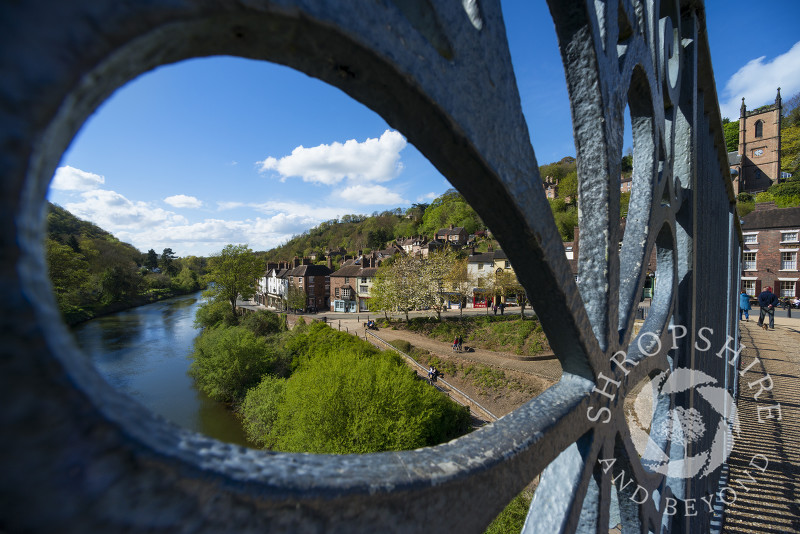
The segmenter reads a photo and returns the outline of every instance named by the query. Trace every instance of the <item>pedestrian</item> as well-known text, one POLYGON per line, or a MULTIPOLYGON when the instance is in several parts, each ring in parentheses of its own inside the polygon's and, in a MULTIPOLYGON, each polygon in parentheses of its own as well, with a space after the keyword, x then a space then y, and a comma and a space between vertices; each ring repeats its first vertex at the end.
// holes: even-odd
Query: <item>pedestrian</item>
POLYGON ((742 314, 745 318, 745 321, 749 321, 749 310, 751 309, 750 302, 750 298, 747 294, 745 290, 742 290, 739 299, 740 320, 742 320, 742 314))
POLYGON ((767 330, 770 328, 774 330, 774 316, 775 306, 779 304, 779 299, 772 291, 771 287, 767 286, 765 290, 760 293, 758 297, 758 301, 760 308, 760 313, 758 321, 758 326, 767 330), (765 323, 765 317, 769 317, 769 328, 765 323))
POLYGON ((462 336, 459 335, 457 339, 458 347, 458 352, 462 352, 463 342, 462 336))
POLYGON ((500 311, 502 316, 503 314, 504 316, 504 311, 505 305, 502 301, 499 305, 500 311))
POLYGON ((456 337, 454 338, 453 347, 453 351, 457 351, 458 347, 458 337, 456 337))
POLYGON ((494 315, 498 314, 497 313, 497 307, 498 306, 494 305, 492 307, 494 315))

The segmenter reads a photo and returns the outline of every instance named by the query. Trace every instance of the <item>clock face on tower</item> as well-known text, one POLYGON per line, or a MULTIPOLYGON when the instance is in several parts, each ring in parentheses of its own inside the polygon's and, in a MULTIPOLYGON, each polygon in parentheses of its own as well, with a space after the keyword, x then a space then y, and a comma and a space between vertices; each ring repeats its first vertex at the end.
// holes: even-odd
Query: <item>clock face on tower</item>
POLYGON ((764 151, 762 150, 764 149, 755 149, 753 153, 754 156, 762 156, 764 151))

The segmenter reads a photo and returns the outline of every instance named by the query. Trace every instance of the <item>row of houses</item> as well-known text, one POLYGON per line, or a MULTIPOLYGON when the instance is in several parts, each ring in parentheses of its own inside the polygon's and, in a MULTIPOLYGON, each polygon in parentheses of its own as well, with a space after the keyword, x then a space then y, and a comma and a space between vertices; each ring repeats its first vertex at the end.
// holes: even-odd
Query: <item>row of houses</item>
MULTIPOLYGON (((400 244, 394 244, 386 249, 365 254, 360 253, 354 257, 344 256, 340 267, 333 271, 333 256, 328 256, 327 265, 313 264, 310 258, 295 258, 290 262, 268 263, 266 274, 258 282, 255 300, 260 304, 279 311, 287 310, 291 307, 313 312, 328 310, 338 312, 364 312, 368 310, 375 276, 380 265, 395 254, 418 254, 425 258, 422 249, 406 249, 400 244), (292 305, 291 294, 304 296, 304 306, 292 305)), ((449 303, 451 307, 461 306, 483 308, 493 305, 497 300, 489 290, 480 287, 479 281, 503 272, 514 274, 511 265, 503 250, 493 250, 484 253, 471 253, 468 257, 468 274, 477 283, 464 303, 455 299, 449 303)), ((515 303, 515 296, 503 297, 503 302, 515 303)))

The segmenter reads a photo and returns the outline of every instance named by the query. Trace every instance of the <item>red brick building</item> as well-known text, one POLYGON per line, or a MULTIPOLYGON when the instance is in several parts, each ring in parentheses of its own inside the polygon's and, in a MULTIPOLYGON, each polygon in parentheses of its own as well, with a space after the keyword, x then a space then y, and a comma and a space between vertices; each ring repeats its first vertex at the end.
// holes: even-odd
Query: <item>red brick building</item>
POLYGON ((768 286, 772 287, 774 293, 782 298, 800 296, 800 286, 797 282, 800 275, 798 268, 798 251, 800 244, 800 208, 776 208, 773 202, 756 204, 755 210, 741 219, 744 241, 742 263, 742 287, 750 296, 755 297, 768 286))

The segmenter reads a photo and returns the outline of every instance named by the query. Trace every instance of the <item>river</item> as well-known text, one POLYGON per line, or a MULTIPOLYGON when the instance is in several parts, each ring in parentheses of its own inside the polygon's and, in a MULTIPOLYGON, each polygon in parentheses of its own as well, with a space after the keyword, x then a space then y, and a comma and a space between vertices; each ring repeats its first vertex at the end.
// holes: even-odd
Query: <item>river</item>
POLYGON ((194 294, 173 298, 91 320, 75 327, 73 332, 79 345, 92 361, 99 372, 111 385, 130 396, 152 411, 179 425, 222 441, 248 446, 242 426, 233 414, 222 404, 211 399, 194 387, 193 381, 187 374, 193 342, 199 331, 193 327, 195 313, 201 302, 200 292, 194 294))

